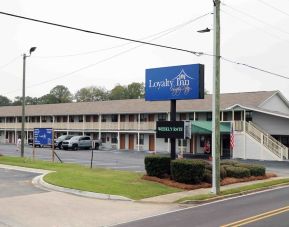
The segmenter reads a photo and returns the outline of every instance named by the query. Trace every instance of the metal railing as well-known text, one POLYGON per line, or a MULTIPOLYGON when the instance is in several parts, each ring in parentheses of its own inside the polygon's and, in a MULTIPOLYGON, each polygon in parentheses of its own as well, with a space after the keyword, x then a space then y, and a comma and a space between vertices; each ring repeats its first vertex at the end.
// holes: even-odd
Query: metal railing
MULTIPOLYGON (((280 142, 273 137, 257 126, 251 122, 245 122, 245 129, 246 133, 250 135, 253 138, 260 143, 279 158, 282 160, 285 159, 283 158, 288 159, 288 148, 280 142)), ((244 121, 235 121, 234 123, 234 127, 236 131, 244 131, 244 121)))

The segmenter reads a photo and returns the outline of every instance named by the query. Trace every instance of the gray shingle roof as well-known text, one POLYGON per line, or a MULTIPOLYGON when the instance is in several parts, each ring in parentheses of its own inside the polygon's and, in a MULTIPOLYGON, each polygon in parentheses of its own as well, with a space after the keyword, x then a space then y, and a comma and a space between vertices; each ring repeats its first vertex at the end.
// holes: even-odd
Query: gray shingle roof
MULTIPOLYGON (((26 105, 26 116, 38 116, 61 115, 76 115, 97 114, 138 113, 152 113, 169 112, 170 108, 170 101, 163 101, 147 102, 143 99, 132 99, 128 100, 117 100, 109 101, 89 102, 73 103, 55 104, 33 105, 26 105)), ((256 108, 263 102, 277 92, 275 91, 260 91, 256 92, 230 93, 221 94, 221 111, 235 104, 239 104, 247 107, 256 108)), ((206 95, 204 100, 183 100, 177 101, 177 111, 180 112, 207 111, 211 111, 212 107, 212 95, 206 95)), ((7 106, 5 107, 0 107, 0 116, 21 116, 21 106, 7 106)))

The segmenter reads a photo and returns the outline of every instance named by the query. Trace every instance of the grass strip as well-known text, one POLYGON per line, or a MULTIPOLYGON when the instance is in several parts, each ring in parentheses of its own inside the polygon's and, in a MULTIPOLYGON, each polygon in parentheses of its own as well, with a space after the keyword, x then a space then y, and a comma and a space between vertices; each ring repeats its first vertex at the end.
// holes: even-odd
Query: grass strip
POLYGON ((115 195, 121 195, 136 200, 166 194, 177 192, 182 190, 163 185, 155 182, 146 181, 141 179, 143 174, 139 173, 106 169, 102 168, 94 168, 90 169, 89 167, 77 164, 69 164, 55 163, 27 158, 0 156, 0 163, 10 165, 25 167, 42 169, 56 171, 45 175, 44 180, 51 184, 63 187, 87 191, 115 195))
POLYGON ((230 189, 222 190, 220 195, 209 194, 203 194, 192 196, 185 197, 178 200, 175 202, 181 203, 185 201, 202 201, 213 198, 221 197, 229 195, 247 192, 254 191, 252 190, 264 189, 273 186, 284 184, 288 184, 289 182, 289 178, 284 178, 286 179, 280 179, 263 182, 250 185, 243 186, 235 188, 230 189))

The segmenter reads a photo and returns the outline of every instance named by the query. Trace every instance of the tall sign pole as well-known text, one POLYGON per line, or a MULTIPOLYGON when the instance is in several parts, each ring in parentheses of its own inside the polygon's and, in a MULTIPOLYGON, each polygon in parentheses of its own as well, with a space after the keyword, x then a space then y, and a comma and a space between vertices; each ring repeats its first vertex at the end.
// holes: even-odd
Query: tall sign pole
POLYGON ((220 193, 220 0, 214 0, 214 26, 213 33, 214 31, 213 52, 214 55, 213 60, 213 91, 212 110, 213 108, 212 142, 213 159, 212 168, 213 166, 212 192, 217 195, 221 194, 220 193))
MULTIPOLYGON (((171 100, 170 103, 170 120, 172 121, 176 121, 176 100, 171 100)), ((170 138, 171 152, 171 160, 175 160, 176 158, 176 139, 174 138, 170 138)))
POLYGON ((24 132, 25 128, 25 79, 26 63, 26 54, 24 54, 23 57, 23 80, 22 87, 23 85, 22 92, 22 116, 21 137, 21 157, 24 157, 24 146, 25 134, 24 136, 25 130, 24 132))

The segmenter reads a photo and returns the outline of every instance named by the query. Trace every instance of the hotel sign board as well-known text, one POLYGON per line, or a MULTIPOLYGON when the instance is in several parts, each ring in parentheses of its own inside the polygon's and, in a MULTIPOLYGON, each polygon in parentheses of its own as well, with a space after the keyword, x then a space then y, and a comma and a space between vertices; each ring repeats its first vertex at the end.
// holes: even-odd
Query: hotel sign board
POLYGON ((34 128, 34 144, 41 145, 52 145, 52 138, 53 132, 52 128, 34 128))
POLYGON ((185 65, 166 67, 158 68, 146 69, 145 92, 145 101, 157 101, 172 100, 195 99, 204 99, 204 65, 200 64, 192 64, 190 65, 185 65))
POLYGON ((184 121, 157 121, 156 124, 156 137, 159 138, 167 138, 184 139, 185 137, 185 125, 184 121))

